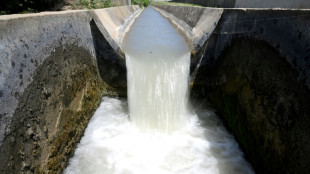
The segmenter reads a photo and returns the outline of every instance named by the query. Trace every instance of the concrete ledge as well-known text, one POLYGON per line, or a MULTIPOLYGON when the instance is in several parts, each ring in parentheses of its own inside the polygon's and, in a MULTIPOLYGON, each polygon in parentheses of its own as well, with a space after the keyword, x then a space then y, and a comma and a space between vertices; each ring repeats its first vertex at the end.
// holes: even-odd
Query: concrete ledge
POLYGON ((300 9, 309 9, 310 7, 310 2, 306 0, 293 0, 295 1, 289 0, 240 0, 173 0, 173 2, 179 2, 195 4, 207 7, 211 7, 232 8, 281 8, 300 9))
POLYGON ((153 5, 157 11, 167 18, 179 28, 186 36, 192 43, 195 51, 197 51, 204 43, 208 39, 215 28, 223 12, 223 9, 205 8, 196 7, 182 6, 177 6, 157 5, 153 5))
POLYGON ((267 0, 269 1, 263 0, 250 0, 252 1, 244 0, 234 0, 235 2, 234 7, 239 8, 289 8, 302 9, 306 9, 310 8, 310 1, 306 0, 293 0, 295 1, 287 0, 267 0))
POLYGON ((139 14, 143 11, 138 7, 140 6, 125 6, 121 7, 116 7, 91 11, 92 16, 94 16, 94 19, 99 29, 103 34, 104 36, 115 51, 122 51, 120 50, 120 46, 124 37, 125 34, 129 29, 135 18, 139 16, 139 14))

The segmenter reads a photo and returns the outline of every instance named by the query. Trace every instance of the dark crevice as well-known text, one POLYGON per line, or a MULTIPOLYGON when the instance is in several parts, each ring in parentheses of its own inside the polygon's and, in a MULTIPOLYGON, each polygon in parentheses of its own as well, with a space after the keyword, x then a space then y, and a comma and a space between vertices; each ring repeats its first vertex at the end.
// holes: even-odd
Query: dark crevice
POLYGON ((126 74, 127 72, 125 62, 119 54, 112 48, 99 29, 97 25, 94 20, 91 20, 90 24, 91 32, 93 38, 93 42, 95 47, 96 56, 99 72, 102 79, 115 89, 119 96, 126 96, 127 94, 127 83, 126 74))

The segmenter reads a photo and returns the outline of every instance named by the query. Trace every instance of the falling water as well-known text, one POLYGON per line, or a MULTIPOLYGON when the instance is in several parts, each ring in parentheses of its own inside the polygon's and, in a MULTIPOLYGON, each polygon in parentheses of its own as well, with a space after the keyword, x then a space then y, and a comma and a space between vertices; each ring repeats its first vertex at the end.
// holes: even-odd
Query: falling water
POLYGON ((133 123, 143 131, 153 129, 166 132, 170 132, 179 128, 184 124, 183 122, 187 114, 187 101, 189 62, 190 54, 186 54, 178 59, 167 61, 168 58, 164 57, 157 59, 146 59, 134 57, 127 55, 126 60, 128 75, 128 90, 129 112, 130 118, 133 123))
POLYGON ((184 38, 168 21, 151 8, 146 8, 135 23, 122 44, 126 54, 126 61, 128 72, 128 100, 104 97, 99 107, 90 121, 83 137, 74 155, 64 173, 69 174, 243 174, 254 173, 250 165, 244 160, 243 155, 233 137, 225 129, 213 110, 202 107, 196 107, 194 112, 188 110, 188 83, 190 56, 188 47, 184 38))
POLYGON ((159 131, 169 132, 177 129, 183 126, 185 118, 187 114, 187 97, 188 90, 190 57, 189 48, 184 38, 167 19, 163 18, 161 15, 151 8, 147 8, 136 22, 127 36, 124 41, 123 46, 126 53, 126 66, 127 66, 129 113, 131 121, 139 128, 143 130, 155 129, 159 131))

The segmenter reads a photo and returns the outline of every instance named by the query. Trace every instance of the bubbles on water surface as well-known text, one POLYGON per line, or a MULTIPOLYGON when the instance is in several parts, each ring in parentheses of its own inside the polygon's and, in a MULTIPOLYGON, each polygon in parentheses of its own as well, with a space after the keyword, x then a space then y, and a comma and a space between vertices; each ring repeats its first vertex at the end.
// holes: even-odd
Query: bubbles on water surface
POLYGON ((160 132, 155 130, 145 131, 141 131, 128 120, 128 113, 124 107, 128 103, 124 100, 104 97, 101 104, 91 119, 84 136, 77 148, 74 157, 70 160, 70 164, 64 173, 67 174, 147 174, 209 174, 226 174, 254 173, 248 163, 244 160, 243 155, 234 139, 224 128, 214 112, 207 110, 198 110, 196 115, 188 115, 184 127, 176 131, 169 133, 160 132))

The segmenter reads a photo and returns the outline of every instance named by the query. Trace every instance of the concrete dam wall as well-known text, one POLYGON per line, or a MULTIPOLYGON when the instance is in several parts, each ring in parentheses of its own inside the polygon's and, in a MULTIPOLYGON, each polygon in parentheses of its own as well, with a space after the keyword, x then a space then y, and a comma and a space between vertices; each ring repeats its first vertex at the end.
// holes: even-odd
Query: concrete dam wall
MULTIPOLYGON (((126 69, 123 52, 120 46, 125 33, 142 10, 137 6, 126 6, 90 11, 76 11, 0 16, 0 154, 0 169, 0 173, 60 173, 66 165, 82 135, 89 119, 93 114, 103 96, 127 96, 126 69)), ((191 99, 193 104, 208 100, 217 110, 239 143, 257 173, 305 173, 309 172, 310 136, 310 112, 309 108, 310 100, 310 17, 310 10, 238 9, 207 8, 155 5, 157 10, 179 28, 193 45, 191 61, 191 99)))
MULTIPOLYGON (((198 21, 208 16, 212 18, 200 26, 214 24, 214 28, 205 32, 207 40, 201 45, 196 45, 192 54, 191 66, 192 84, 191 98, 194 105, 206 99, 214 105, 233 133, 257 173, 304 173, 310 170, 309 166, 310 138, 310 112, 309 108, 310 100, 310 39, 310 10, 242 9, 216 9, 181 6, 173 6, 155 5, 158 11, 168 16, 174 16, 169 18, 176 23, 185 23, 191 27, 185 28, 185 33, 194 33, 198 21)), ((195 46, 195 37, 190 37, 195 46)))
POLYGON ((179 2, 190 3, 208 7, 212 7, 231 8, 286 8, 305 9, 310 8, 310 2, 307 0, 293 0, 295 1, 289 0, 173 0, 173 2, 179 2))
POLYGON ((120 7, 90 11, 47 12, 35 14, 0 16, 0 116, 0 147, 0 173, 60 173, 66 164, 68 159, 73 153, 75 147, 81 137, 90 118, 100 102, 103 95, 119 96, 126 95, 126 69, 123 54, 119 47, 124 33, 141 10, 138 6, 125 6, 120 7))

